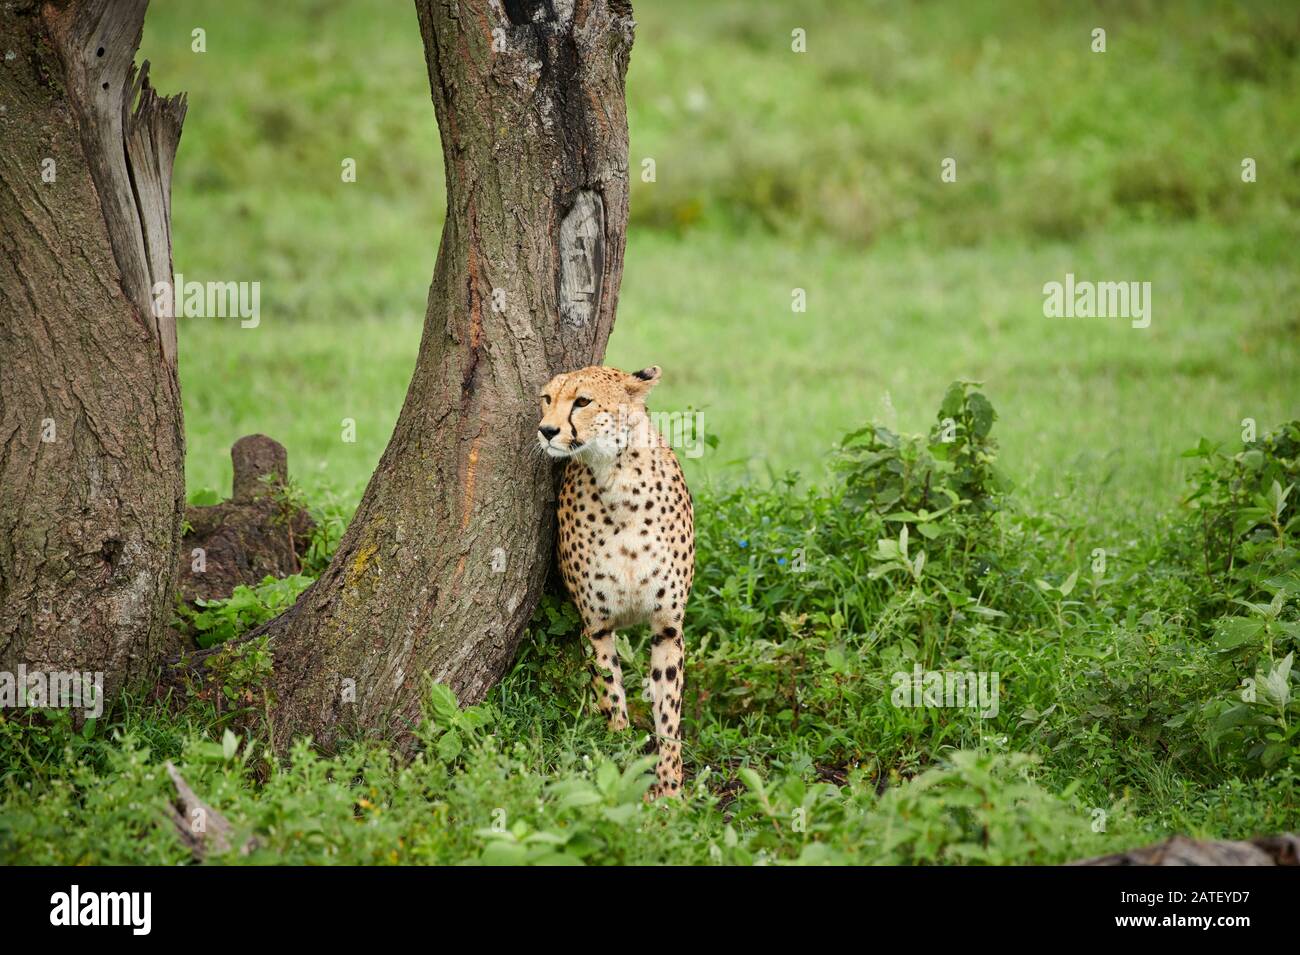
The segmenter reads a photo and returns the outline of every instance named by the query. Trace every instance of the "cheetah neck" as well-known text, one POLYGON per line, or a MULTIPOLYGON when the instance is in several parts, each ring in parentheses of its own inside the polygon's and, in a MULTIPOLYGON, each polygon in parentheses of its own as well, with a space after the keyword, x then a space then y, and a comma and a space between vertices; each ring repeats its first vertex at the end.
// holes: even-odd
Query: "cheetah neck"
POLYGON ((619 479, 633 472, 634 452, 642 459, 657 452, 662 440, 658 432, 651 424, 647 415, 643 413, 630 418, 623 439, 614 449, 605 449, 595 446, 583 458, 600 489, 605 492, 614 491, 619 485, 619 479))

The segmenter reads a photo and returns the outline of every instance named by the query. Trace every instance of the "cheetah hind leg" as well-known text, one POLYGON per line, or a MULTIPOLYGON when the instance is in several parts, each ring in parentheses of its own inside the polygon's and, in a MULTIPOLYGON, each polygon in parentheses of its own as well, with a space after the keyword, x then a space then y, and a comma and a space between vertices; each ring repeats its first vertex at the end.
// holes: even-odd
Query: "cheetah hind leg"
POLYGON ((628 727, 629 723, 625 692, 623 687, 621 669, 615 644, 616 634, 610 628, 588 628, 587 635, 593 650, 593 687, 600 711, 605 716, 609 730, 619 731, 628 727))
POLYGON ((651 691, 653 695, 653 717, 658 756, 655 785, 645 794, 648 801, 664 796, 676 798, 682 795, 681 713, 684 678, 684 647, 680 617, 663 617, 653 620, 651 652, 651 691))

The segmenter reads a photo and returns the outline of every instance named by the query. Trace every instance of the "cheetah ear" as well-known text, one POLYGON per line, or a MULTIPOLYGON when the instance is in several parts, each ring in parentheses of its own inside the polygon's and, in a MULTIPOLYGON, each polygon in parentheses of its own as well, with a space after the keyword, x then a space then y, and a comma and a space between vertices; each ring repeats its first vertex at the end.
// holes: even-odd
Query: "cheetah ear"
POLYGON ((660 366, 651 366, 625 376, 625 388, 629 396, 635 400, 643 400, 659 381, 661 374, 660 366))

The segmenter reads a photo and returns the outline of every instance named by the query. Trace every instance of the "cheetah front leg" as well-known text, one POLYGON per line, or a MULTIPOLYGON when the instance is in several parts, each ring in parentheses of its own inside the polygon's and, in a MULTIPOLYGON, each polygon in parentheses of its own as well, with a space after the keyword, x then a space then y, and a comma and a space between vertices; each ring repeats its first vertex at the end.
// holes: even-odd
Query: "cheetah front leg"
POLYGON ((593 686, 600 711, 605 716, 609 730, 618 731, 625 729, 629 724, 625 692, 623 687, 621 669, 615 644, 616 634, 609 627, 586 627, 585 631, 593 649, 594 655, 592 663, 594 671, 593 686))
POLYGON ((680 797, 682 790, 681 715, 684 675, 684 647, 681 615, 656 615, 652 622, 651 665, 650 689, 653 696, 653 717, 658 756, 656 771, 657 781, 647 794, 648 800, 663 796, 680 797))

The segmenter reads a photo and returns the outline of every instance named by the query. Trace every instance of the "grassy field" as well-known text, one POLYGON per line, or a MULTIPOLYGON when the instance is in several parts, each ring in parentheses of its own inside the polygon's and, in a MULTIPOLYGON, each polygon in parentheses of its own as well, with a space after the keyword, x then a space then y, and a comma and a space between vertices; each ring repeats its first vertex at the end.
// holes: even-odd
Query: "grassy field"
MULTIPOLYGON (((779 3, 698 5, 667 0, 643 8, 628 86, 633 160, 655 159, 656 182, 634 181, 629 251, 611 363, 665 366, 660 408, 700 408, 719 445, 690 466, 692 480, 795 470, 820 476, 825 453, 842 434, 893 406, 902 424, 917 426, 954 376, 985 380, 1007 423, 1003 438, 1009 469, 1045 496, 1089 485, 1143 506, 1165 501, 1180 477, 1174 454, 1203 434, 1230 437, 1244 416, 1272 422, 1294 411, 1300 320, 1296 308, 1300 178, 1296 19, 1268 4, 1114 8, 1094 16, 1068 4, 1045 4, 1036 15, 1003 16, 996 3, 956 13, 943 5, 808 3, 794 16, 779 3), (1152 327, 1132 330, 1124 321, 1044 319, 1041 287, 1071 272, 1082 278, 1152 282, 1152 327), (1090 52, 1090 29, 1108 26, 1107 53, 1090 52), (958 158, 958 182, 940 182, 940 159, 958 158), (1258 182, 1240 182, 1241 157, 1257 160, 1258 182), (808 53, 790 52, 792 28, 807 30, 808 53), (790 311, 794 287, 808 292, 807 312, 790 311)), ((151 12, 143 48, 162 87, 188 89, 191 103, 176 171, 175 268, 189 277, 262 281, 262 325, 194 319, 181 327, 190 488, 227 488, 229 444, 259 430, 284 441, 303 486, 355 500, 388 438, 412 369, 443 209, 441 161, 414 12, 404 3, 321 2, 292 4, 170 3, 151 12), (206 28, 208 53, 190 53, 190 30, 206 28), (341 418, 358 421, 357 444, 339 441, 341 418), (358 182, 340 181, 342 158, 358 160, 358 182)))
MULTIPOLYGON (((277 761, 201 707, 164 717, 136 700, 92 739, 57 724, 41 734, 0 722, 15 755, 1 772, 0 857, 75 862, 183 861, 185 850, 147 811, 168 789, 159 761, 174 757, 205 798, 264 840, 257 862, 1058 862, 1182 832, 1225 837, 1300 828, 1300 688, 1289 667, 1300 641, 1300 566, 1294 517, 1300 431, 1242 445, 1243 418, 1264 432, 1300 414, 1300 14, 1280 3, 1009 4, 645 0, 628 82, 633 169, 654 158, 655 182, 634 181, 626 269, 610 364, 665 367, 656 410, 700 409, 717 446, 686 464, 700 523, 698 577, 688 622, 687 805, 656 814, 641 810, 636 775, 645 735, 611 739, 582 702, 586 677, 572 610, 548 598, 510 676, 468 717, 434 693, 420 757, 408 764, 373 746, 277 761), (954 477, 938 444, 832 448, 867 422, 925 436, 952 380, 974 379, 997 411, 995 448, 963 417, 962 445, 995 459, 1006 484, 981 471, 959 488, 966 505, 931 521, 954 477), (914 667, 1001 673, 1000 714, 892 704, 890 675, 914 667), (1043 286, 1070 273, 1082 280, 1151 282, 1152 320, 1044 317, 1043 286), (901 491, 872 465, 878 455, 915 480, 901 491), (1182 457, 1204 435, 1223 452, 1182 457), (957 181, 940 181, 945 157, 957 159, 957 181), (807 53, 791 52, 793 29, 806 30, 807 53), (1106 29, 1106 52, 1091 52, 1093 28, 1106 29), (806 290, 807 311, 791 311, 792 289, 806 290)), ((143 43, 159 86, 191 93, 173 197, 176 269, 188 278, 262 281, 261 325, 189 318, 180 328, 190 493, 229 488, 229 444, 251 431, 279 438, 308 500, 349 512, 388 440, 414 363, 442 214, 442 167, 415 16, 404 2, 155 3, 143 43), (207 53, 189 51, 193 28, 207 29, 207 53), (343 158, 357 159, 358 182, 340 182, 343 158), (341 419, 357 420, 356 444, 340 441, 341 419)), ((622 649, 630 687, 646 654, 636 633, 622 649)))

